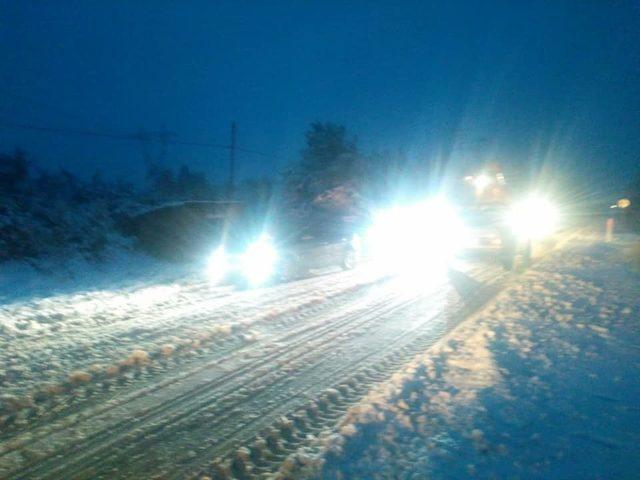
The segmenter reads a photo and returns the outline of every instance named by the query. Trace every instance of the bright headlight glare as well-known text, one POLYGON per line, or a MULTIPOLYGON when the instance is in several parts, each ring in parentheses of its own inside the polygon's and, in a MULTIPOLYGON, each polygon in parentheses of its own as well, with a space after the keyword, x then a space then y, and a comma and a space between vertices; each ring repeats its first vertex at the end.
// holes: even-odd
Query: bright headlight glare
POLYGON ((474 178, 473 182, 475 187, 478 194, 482 194, 488 186, 492 183, 492 178, 485 174, 482 174, 474 178))
POLYGON ((263 236, 255 242, 249 245, 242 258, 242 270, 245 277, 250 284, 257 285, 264 283, 273 275, 278 257, 277 252, 268 236, 263 236))
POLYGON ((207 263, 207 272, 210 282, 217 283, 223 280, 227 273, 228 269, 228 259, 225 251, 223 247, 218 247, 210 256, 207 263))
POLYGON ((554 232, 557 227, 558 219, 558 212, 554 205, 547 199, 539 196, 532 196, 524 200, 515 204, 509 211, 507 221, 510 227, 515 234, 523 238, 538 239, 542 238, 554 232))
POLYGON ((445 264, 451 259, 464 240, 464 229, 455 209, 442 198, 436 198, 431 200, 408 206, 395 208, 381 212, 374 218, 374 223, 367 236, 367 241, 371 248, 373 258, 385 271, 404 272, 411 270, 432 270, 436 265, 445 264))

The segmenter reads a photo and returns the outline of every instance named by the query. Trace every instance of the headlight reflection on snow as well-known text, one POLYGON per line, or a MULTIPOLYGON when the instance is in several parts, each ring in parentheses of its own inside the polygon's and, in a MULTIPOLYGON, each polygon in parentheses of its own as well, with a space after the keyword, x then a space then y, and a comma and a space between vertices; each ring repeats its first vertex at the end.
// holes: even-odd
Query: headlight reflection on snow
POLYGON ((180 285, 175 284, 173 285, 157 286, 143 289, 133 294, 131 300, 132 302, 145 308, 149 307, 167 300, 172 295, 179 293, 181 289, 180 285))
POLYGON ((163 302, 169 300, 172 295, 178 294, 181 290, 180 285, 176 284, 164 285, 143 288, 132 292, 118 293, 106 290, 92 294, 93 299, 80 301, 74 303, 73 309, 82 315, 93 315, 105 311, 115 313, 121 310, 134 307, 136 309, 146 309, 163 302))

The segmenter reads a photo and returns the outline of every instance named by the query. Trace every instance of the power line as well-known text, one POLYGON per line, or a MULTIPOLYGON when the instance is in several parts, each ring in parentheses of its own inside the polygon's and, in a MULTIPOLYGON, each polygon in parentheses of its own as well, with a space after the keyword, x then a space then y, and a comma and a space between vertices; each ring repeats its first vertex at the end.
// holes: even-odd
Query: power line
POLYGON ((232 146, 221 144, 215 144, 199 142, 171 140, 166 143, 179 145, 203 147, 214 148, 229 150, 232 146))
POLYGON ((240 147, 236 147, 236 151, 247 153, 274 159, 279 160, 278 157, 253 150, 240 147))
MULTIPOLYGON (((123 140, 152 141, 151 136, 157 136, 165 145, 171 143, 177 145, 211 148, 215 148, 227 150, 231 150, 231 145, 207 143, 208 142, 183 141, 175 140, 175 133, 169 132, 164 129, 158 132, 140 130, 137 134, 127 135, 115 134, 93 131, 66 129, 50 127, 42 127, 29 124, 25 124, 5 123, 3 126, 0 121, 0 127, 24 129, 52 133, 59 133, 63 134, 68 133, 123 140), (174 139, 169 138, 171 135, 174 139)), ((0 91, 3 91, 7 96, 12 96, 26 100, 33 104, 37 104, 57 114, 80 120, 87 122, 88 120, 78 115, 51 105, 45 102, 5 88, 0 87, 0 91)), ((272 159, 279 161, 282 160, 276 156, 259 151, 240 147, 236 145, 234 150, 241 152, 272 159)))
MULTIPOLYGON (((119 134, 103 132, 92 130, 82 130, 43 126, 36 125, 28 123, 19 123, 0 121, 0 128, 26 130, 48 133, 63 134, 67 134, 106 138, 114 140, 131 141, 151 140, 151 136, 164 135, 163 142, 175 145, 201 147, 228 150, 232 149, 232 145, 219 144, 204 142, 187 141, 175 140, 166 138, 166 132, 154 132, 142 131, 132 134, 119 134)), ((277 160, 279 160, 278 157, 262 152, 245 148, 235 147, 236 151, 247 153, 277 160)))

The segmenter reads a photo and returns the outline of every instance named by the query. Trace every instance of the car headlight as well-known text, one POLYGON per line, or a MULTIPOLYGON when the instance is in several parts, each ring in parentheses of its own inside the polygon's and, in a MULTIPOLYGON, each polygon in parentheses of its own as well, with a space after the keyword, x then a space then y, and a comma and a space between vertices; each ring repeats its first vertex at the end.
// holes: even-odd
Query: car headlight
POLYGON ((224 279, 227 274, 229 266, 228 258, 224 248, 221 246, 214 251, 210 256, 207 262, 207 274, 210 281, 214 283, 218 283, 224 279))
POLYGON ((474 178, 473 182, 476 190, 476 195, 482 195, 484 192, 493 182, 492 178, 485 174, 482 174, 474 178))
POLYGON ((514 234, 522 238, 539 239, 553 233, 557 226, 559 216, 558 211, 555 207, 548 199, 535 195, 513 205, 509 211, 507 217, 507 222, 514 234))
POLYGON ((266 236, 262 236, 248 247, 242 257, 242 271, 244 276, 251 285, 256 286, 261 284, 268 280, 274 273, 278 256, 277 252, 270 238, 266 236))
POLYGON ((443 199, 438 197, 427 201, 382 212, 377 215, 367 237, 374 261, 382 265, 385 270, 395 272, 411 270, 420 270, 446 264, 462 244, 465 236, 463 226, 454 208, 443 199))

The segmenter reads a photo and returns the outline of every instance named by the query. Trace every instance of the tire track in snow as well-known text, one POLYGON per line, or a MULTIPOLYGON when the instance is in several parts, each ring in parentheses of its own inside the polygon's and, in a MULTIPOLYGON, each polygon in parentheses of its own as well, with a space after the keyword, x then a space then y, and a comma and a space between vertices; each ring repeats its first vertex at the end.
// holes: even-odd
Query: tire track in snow
MULTIPOLYGON (((309 325, 306 325, 292 332, 285 333, 282 337, 277 339, 277 342, 285 345, 269 356, 269 358, 276 357, 291 347, 291 340, 297 337, 302 337, 297 341, 301 344, 317 333, 317 328, 323 328, 322 332, 329 330, 335 326, 330 323, 331 317, 329 319, 309 325)), ((165 388, 172 383, 179 381, 186 381, 188 377, 198 373, 205 368, 214 366, 242 354, 244 348, 239 351, 231 352, 227 357, 220 359, 218 358, 214 360, 207 366, 198 368, 159 386, 146 389, 142 392, 134 394, 132 399, 130 396, 125 402, 120 401, 108 406, 105 412, 99 412, 100 415, 106 414, 110 411, 122 407, 131 401, 134 401, 142 395, 152 393, 152 391, 158 388, 165 388)), ((169 403, 167 403, 160 407, 166 408, 175 404, 179 406, 181 402, 198 392, 189 392, 169 403)), ((121 428, 126 428, 130 422, 126 418, 122 423, 121 428)), ((251 369, 256 367, 256 363, 251 363, 244 368, 251 369)), ((342 319, 342 324, 347 324, 351 318, 347 317, 342 319)), ((111 424, 107 436, 113 433, 114 428, 111 424)), ((246 369, 236 372, 232 372, 233 376, 243 373, 246 369)), ((78 421, 86 421, 80 411, 81 416, 78 421)), ((16 449, 12 449, 4 452, 5 455, 16 449)), ((205 389, 211 388, 209 385, 204 385, 205 389)), ((366 304, 367 302, 360 300, 361 304, 366 304)), ((25 447, 28 445, 23 443, 20 447, 25 447)), ((38 438, 37 434, 29 436, 38 438)), ((252 350, 255 347, 247 347, 252 350)), ((55 452, 56 455, 60 453, 55 452)))
MULTIPOLYGON (((305 393, 320 387, 312 385, 300 390, 287 401, 273 407, 263 408, 263 419, 243 422, 242 406, 249 404, 246 398, 233 398, 233 391, 251 386, 263 379, 263 368, 276 371, 287 365, 305 367, 305 372, 320 369, 319 381, 323 388, 337 381, 350 370, 356 370, 360 364, 367 364, 372 356, 379 357, 382 353, 399 348, 398 344, 404 342, 433 319, 432 315, 422 322, 417 322, 415 327, 398 332, 376 351, 364 350, 360 356, 327 373, 326 363, 331 363, 327 353, 351 342, 349 334, 367 337, 366 327, 374 327, 388 323, 390 317, 425 299, 418 294, 406 298, 389 296, 389 291, 378 298, 358 298, 354 303, 336 311, 329 312, 327 319, 318 321, 281 337, 273 337, 269 340, 282 347, 265 350, 265 354, 252 359, 227 373, 223 373, 214 381, 193 388, 145 412, 132 421, 127 416, 119 423, 106 423, 105 429, 94 435, 84 437, 80 445, 69 445, 68 449, 51 452, 48 458, 38 459, 29 467, 13 473, 13 478, 97 478, 100 472, 107 478, 115 478, 115 474, 98 468, 123 458, 139 461, 149 442, 160 442, 162 435, 177 438, 190 431, 204 412, 225 415, 235 425, 244 425, 237 430, 230 432, 221 445, 209 446, 205 455, 220 454, 240 439, 252 436, 259 424, 273 422, 273 416, 290 410, 305 399, 305 393), (60 465, 60 454, 71 457, 64 465, 60 465)), ((278 375, 258 393, 255 401, 261 401, 262 396, 271 397, 273 388, 286 386, 291 380, 278 375)), ((222 429, 221 424, 207 417, 206 428, 222 429)), ((248 347, 229 356, 228 361, 242 352, 254 353, 257 347, 248 347)), ((184 450, 178 442, 174 450, 184 450)), ((201 460, 199 455, 190 469, 201 460)), ((144 474, 147 470, 140 470, 137 474, 144 474)), ((92 417, 81 421, 92 422, 92 417)), ((63 437, 63 432, 58 432, 58 436, 63 437)), ((179 382, 186 382, 187 376, 179 382)), ((134 464, 144 466, 144 462, 134 464)))

